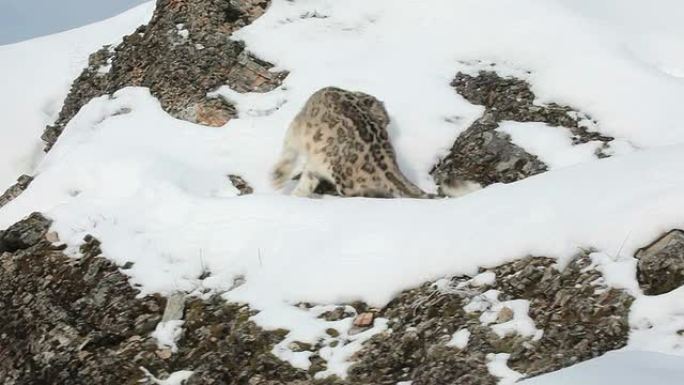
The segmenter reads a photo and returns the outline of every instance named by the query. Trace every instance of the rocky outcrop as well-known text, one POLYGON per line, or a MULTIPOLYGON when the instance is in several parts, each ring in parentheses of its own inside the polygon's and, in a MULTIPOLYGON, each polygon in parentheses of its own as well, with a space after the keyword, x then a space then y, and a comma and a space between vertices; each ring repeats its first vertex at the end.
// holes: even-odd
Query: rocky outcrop
POLYGON ((162 379, 180 370, 191 370, 195 372, 186 384, 296 384, 298 380, 309 378, 305 372, 294 369, 269 353, 273 345, 282 339, 284 333, 263 331, 248 319, 253 314, 247 306, 227 304, 217 298, 205 301, 192 298, 184 307, 184 333, 178 352, 173 353, 167 348, 158 346, 151 334, 161 319, 166 300, 158 295, 138 298, 139 292, 131 286, 119 267, 102 257, 99 241, 87 236, 79 258, 70 258, 63 253, 64 246, 51 242, 48 231, 51 221, 36 213, 5 230, 0 236, 6 247, 0 254, 0 382, 6 385, 45 384, 120 384, 153 383, 149 374, 162 379))
POLYGON ((358 356, 358 361, 351 369, 352 383, 393 384, 403 381, 411 381, 415 385, 468 384, 497 384, 498 380, 489 371, 487 366, 494 354, 508 354, 508 366, 523 375, 531 376, 559 369, 626 345, 629 330, 627 317, 633 298, 625 292, 593 284, 602 275, 590 267, 590 258, 578 255, 562 272, 557 270, 552 259, 540 257, 529 257, 488 270, 490 281, 458 277, 437 285, 426 284, 419 288, 402 293, 378 315, 390 319, 389 332, 376 336, 358 356), (537 331, 530 336, 508 331, 514 323, 521 325, 527 314, 537 331), (460 347, 450 346, 449 342, 453 334, 467 329, 467 345, 460 347), (523 314, 515 307, 527 303, 530 313, 523 314))
POLYGON ((164 110, 180 119, 211 126, 220 126, 236 115, 235 108, 222 99, 206 97, 208 93, 226 85, 239 92, 265 92, 277 87, 286 74, 269 71, 272 66, 250 54, 244 44, 230 39, 232 32, 248 24, 264 13, 270 0, 158 0, 155 14, 148 25, 139 27, 135 32, 125 37, 120 45, 113 47, 105 47, 91 55, 88 66, 75 81, 55 124, 47 127, 42 137, 48 150, 52 147, 66 125, 82 106, 95 97, 112 93, 126 86, 139 86, 148 87, 153 95, 159 99, 164 110))
MULTIPOLYGON (((587 256, 578 256, 563 271, 557 271, 551 258, 529 257, 484 271, 476 277, 456 277, 427 284, 399 295, 383 309, 370 309, 362 303, 353 303, 359 328, 367 327, 376 316, 389 319, 389 330, 372 338, 356 356, 348 378, 313 379, 326 365, 314 351, 310 371, 296 369, 275 357, 270 351, 288 334, 285 330, 263 331, 249 319, 256 313, 246 305, 226 303, 218 295, 207 300, 177 296, 170 319, 182 318, 183 323, 177 351, 158 345, 152 334, 165 313, 166 299, 155 295, 140 298, 123 273, 131 265, 117 266, 102 257, 99 241, 87 236, 78 259, 66 256, 56 234, 49 231, 50 221, 36 212, 0 234, 4 245, 0 258, 0 352, 0 382, 4 384, 56 383, 65 384, 98 383, 152 383, 151 376, 162 379, 185 369, 193 372, 186 384, 395 384, 403 380, 418 384, 496 384, 498 380, 488 370, 494 354, 508 354, 508 366, 526 376, 555 370, 624 346, 628 335, 627 315, 632 299, 627 293, 604 286, 587 256), (458 347, 449 342, 455 332, 465 330, 470 334, 465 344, 458 347)), ((354 316, 343 306, 320 316, 331 320, 354 316)), ((317 348, 303 345, 304 351, 317 348)))
POLYGON ((684 285, 684 231, 677 229, 669 232, 664 235, 651 244, 639 250, 634 257, 638 259, 637 270, 637 276, 640 285, 645 294, 652 295, 664 294, 684 285))
MULTIPOLYGON (((567 127, 573 134, 573 143, 578 144, 593 141, 609 142, 613 139, 588 130, 581 125, 581 121, 589 118, 568 107, 555 104, 535 105, 535 96, 527 82, 516 78, 502 78, 494 72, 482 71, 476 77, 459 72, 451 84, 459 94, 471 103, 484 106, 485 113, 458 137, 447 156, 434 167, 431 173, 441 190, 445 192, 459 188, 465 182, 476 183, 483 187, 495 183, 511 183, 545 171, 548 167, 540 159, 514 144, 506 133, 497 130, 501 121, 532 122, 542 122, 554 126, 567 127)), ((606 156, 599 152, 596 156, 606 156)))
POLYGON ((18 196, 25 190, 27 189, 30 184, 33 180, 33 177, 27 175, 23 175, 18 178, 16 183, 8 188, 0 197, 0 208, 1 208, 18 196))

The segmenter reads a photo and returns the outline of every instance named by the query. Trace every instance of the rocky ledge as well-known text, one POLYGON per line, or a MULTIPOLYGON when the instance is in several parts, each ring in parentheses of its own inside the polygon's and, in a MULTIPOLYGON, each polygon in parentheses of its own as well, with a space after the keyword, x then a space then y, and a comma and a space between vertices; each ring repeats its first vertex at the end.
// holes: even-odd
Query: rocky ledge
MULTIPOLYGON (((321 346, 299 343, 299 348, 312 351, 309 371, 294 368, 272 354, 273 347, 285 338, 287 330, 263 330, 249 319, 257 313, 244 304, 227 303, 217 296, 206 299, 180 297, 170 300, 157 295, 141 297, 125 276, 126 266, 117 266, 102 256, 99 242, 88 235, 77 258, 67 256, 57 234, 50 231, 50 220, 37 212, 0 233, 0 336, 0 381, 4 384, 150 383, 188 372, 187 384, 393 384, 411 380, 413 385, 472 384, 497 384, 492 364, 501 361, 521 376, 532 376, 562 368, 626 345, 629 330, 628 315, 633 298, 623 291, 607 287, 586 252, 577 256, 561 271, 550 257, 529 257, 486 270, 474 277, 451 277, 403 292, 382 309, 371 309, 363 303, 343 304, 322 316, 332 320, 354 317, 359 328, 368 327, 377 316, 388 320, 388 329, 370 339, 355 356, 347 378, 315 378, 327 365, 320 355, 321 346), (171 308, 184 323, 176 351, 158 344, 152 333, 171 308)), ((684 241, 676 234, 646 247, 639 255, 674 253, 681 263, 684 241)), ((640 281, 650 282, 664 274, 674 275, 683 270, 680 262, 652 269, 640 269, 640 281)))

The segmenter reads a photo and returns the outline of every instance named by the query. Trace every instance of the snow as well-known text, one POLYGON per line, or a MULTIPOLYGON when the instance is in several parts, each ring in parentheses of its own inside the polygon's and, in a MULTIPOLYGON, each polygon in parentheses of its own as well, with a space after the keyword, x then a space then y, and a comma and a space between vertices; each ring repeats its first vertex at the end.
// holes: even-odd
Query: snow
POLYGON ((2 90, 0 94, 0 145, 2 161, 0 163, 0 190, 3 191, 16 181, 17 177, 23 173, 31 173, 42 157, 43 142, 39 139, 45 126, 52 123, 57 117, 72 82, 87 65, 88 56, 106 44, 117 44, 125 34, 129 34, 138 26, 145 23, 150 19, 154 6, 153 2, 149 2, 105 21, 57 34, 31 40, 17 44, 0 46, 0 69, 2 73, 2 90))
POLYGON ((654 384, 661 385, 680 385, 684 376, 684 357, 651 352, 636 351, 630 352, 610 352, 600 357, 551 373, 519 382, 520 385, 604 385, 609 384, 632 385, 654 384))
POLYGON ((490 271, 486 271, 476 275, 471 279, 468 283, 474 286, 480 286, 493 285, 496 281, 496 277, 495 273, 490 271))
POLYGON ((185 370, 177 371, 170 374, 166 379, 162 380, 158 379, 153 375, 145 368, 141 367, 141 369, 152 383, 159 385, 183 385, 194 373, 193 371, 185 370))
POLYGON ((467 347, 469 339, 471 334, 468 329, 461 329, 455 332, 454 332, 450 340, 446 344, 446 346, 453 347, 460 349, 464 349, 467 347))
POLYGON ((505 301, 499 301, 498 297, 500 293, 496 290, 489 290, 481 295, 476 296, 463 308, 467 313, 480 312, 479 320, 484 325, 491 325, 491 330, 501 338, 511 335, 519 335, 522 337, 529 337, 536 341, 542 338, 543 332, 541 329, 537 329, 534 322, 528 315, 529 307, 529 301, 520 299, 505 301), (504 322, 494 324, 505 309, 512 312, 512 318, 504 322))
MULTIPOLYGON (((684 226, 684 127, 680 115, 684 94, 682 29, 656 28, 656 35, 640 34, 653 24, 630 25, 590 4, 575 5, 569 0, 423 0, 391 1, 275 0, 264 16, 235 34, 254 53, 290 73, 282 86, 266 94, 240 94, 223 87, 209 94, 235 102, 240 116, 221 128, 200 126, 168 117, 146 89, 130 88, 90 101, 69 124, 53 150, 39 162, 40 132, 54 119, 69 84, 85 64, 87 54, 106 42, 114 42, 150 16, 151 3, 114 19, 81 29, 0 49, 0 70, 9 75, 0 96, 0 185, 10 184, 20 173, 34 171, 38 177, 24 194, 0 210, 0 229, 33 211, 42 211, 55 220, 53 228, 74 252, 87 233, 102 240, 104 254, 118 264, 134 262, 127 272, 144 293, 185 291, 199 296, 208 289, 260 311, 253 319, 264 329, 288 328, 287 343, 276 345, 273 353, 299 367, 308 368, 311 351, 293 351, 291 342, 324 343, 320 355, 329 362, 327 373, 343 376, 352 355, 370 336, 385 332, 386 320, 376 319, 373 328, 356 333, 349 318, 332 324, 317 317, 320 308, 302 309, 296 305, 305 301, 320 306, 361 300, 379 308, 402 290, 453 275, 471 274, 530 254, 555 257, 560 268, 582 249, 596 249, 591 259, 606 275, 604 281, 638 295, 630 322, 634 328, 628 348, 683 354, 680 331, 684 312, 680 291, 656 297, 643 297, 634 283, 633 252, 669 229, 684 226), (523 71, 541 102, 554 102, 575 107, 598 121, 597 130, 620 139, 611 159, 595 159, 593 143, 571 147, 567 131, 534 123, 506 123, 500 128, 551 165, 551 171, 508 185, 495 184, 456 199, 300 199, 272 190, 268 175, 279 153, 286 127, 313 90, 330 85, 367 92, 383 100, 393 120, 389 131, 405 175, 427 191, 436 189, 428 171, 453 142, 483 111, 457 95, 448 84, 458 70, 474 70, 477 60, 496 63, 503 71, 523 71), (229 174, 241 175, 256 191, 252 196, 239 196, 227 178, 229 174), (340 332, 335 347, 327 328, 340 332)), ((482 304, 485 314, 493 306, 509 306, 515 318, 494 327, 501 336, 514 332, 534 338, 541 336, 527 315, 527 301, 499 301, 492 292, 488 304, 482 304)), ((491 370, 505 379, 516 377, 505 367, 505 355, 492 356, 491 370)), ((496 278, 489 274, 474 280, 486 285, 496 278)), ((629 6, 650 8, 646 1, 632 0, 629 6)), ((672 11, 682 6, 669 1, 672 11)))
POLYGON ((629 319, 632 330, 627 348, 631 350, 643 350, 684 356, 684 286, 673 291, 657 296, 638 296, 633 305, 629 319))
POLYGON ((157 343, 160 348, 168 348, 174 353, 178 351, 176 343, 180 338, 183 332, 182 325, 183 327, 184 321, 182 320, 172 320, 161 322, 156 326, 155 331, 150 335, 157 340, 157 343))
POLYGON ((491 374, 499 379, 498 385, 510 385, 516 383, 523 375, 511 369, 507 366, 507 362, 510 356, 508 353, 499 353, 497 354, 488 354, 487 357, 488 362, 487 366, 490 373, 491 374))
POLYGON ((588 161, 595 158, 595 154, 601 147, 602 143, 598 141, 594 141, 572 146, 572 134, 569 129, 562 127, 556 127, 550 126, 544 123, 526 123, 507 121, 501 122, 497 130, 505 133, 510 136, 513 143, 521 147, 530 153, 535 155, 552 169, 568 166, 588 161))

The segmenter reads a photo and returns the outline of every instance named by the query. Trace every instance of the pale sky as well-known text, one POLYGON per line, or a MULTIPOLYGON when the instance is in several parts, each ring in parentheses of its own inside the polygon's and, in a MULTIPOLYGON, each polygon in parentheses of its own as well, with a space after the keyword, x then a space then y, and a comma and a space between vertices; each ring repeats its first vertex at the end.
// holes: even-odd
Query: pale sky
POLYGON ((40 36, 67 30, 110 17, 134 6, 145 2, 147 0, 0 0, 0 45, 12 43, 40 36))

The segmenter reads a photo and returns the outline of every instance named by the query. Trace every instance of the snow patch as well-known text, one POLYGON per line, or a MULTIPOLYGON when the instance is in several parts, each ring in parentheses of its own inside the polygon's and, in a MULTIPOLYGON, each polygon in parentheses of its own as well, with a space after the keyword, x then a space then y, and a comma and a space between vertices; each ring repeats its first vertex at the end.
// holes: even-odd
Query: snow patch
POLYGON ((452 335, 451 339, 446 344, 446 346, 453 347, 460 349, 464 349, 467 347, 469 340, 471 334, 468 329, 460 329, 452 335))
POLYGON ((491 353, 487 355, 487 366, 489 373, 498 378, 499 379, 498 385, 510 385, 515 383, 524 376, 522 374, 509 368, 507 362, 511 355, 507 353, 499 353, 495 354, 491 353))
POLYGON ((193 371, 183 370, 174 372, 169 375, 166 379, 162 380, 157 378, 153 375, 145 368, 141 367, 140 369, 145 373, 149 380, 158 385, 183 385, 194 373, 193 371))
POLYGON ((157 343, 160 348, 169 348, 174 353, 178 351, 178 348, 176 344, 182 335, 184 320, 172 320, 170 321, 160 322, 152 333, 151 336, 157 340, 157 343))
POLYGON ((552 169, 569 166, 588 161, 596 158, 596 154, 603 144, 599 140, 576 145, 572 143, 572 133, 567 127, 559 127, 537 122, 529 122, 525 123, 510 121, 503 121, 496 129, 507 134, 511 137, 512 142, 537 157, 552 169))
POLYGON ((537 329, 534 322, 528 315, 529 307, 529 301, 521 299, 506 301, 499 301, 498 297, 500 293, 498 290, 489 290, 481 295, 475 296, 463 309, 468 313, 481 312, 480 321, 483 325, 490 325, 491 329, 501 338, 511 335, 519 335, 523 337, 529 337, 536 341, 542 338, 543 330, 537 329), (510 320, 501 321, 500 317, 506 313, 510 313, 508 317, 510 320))

